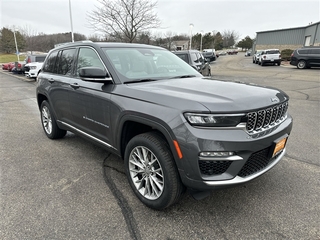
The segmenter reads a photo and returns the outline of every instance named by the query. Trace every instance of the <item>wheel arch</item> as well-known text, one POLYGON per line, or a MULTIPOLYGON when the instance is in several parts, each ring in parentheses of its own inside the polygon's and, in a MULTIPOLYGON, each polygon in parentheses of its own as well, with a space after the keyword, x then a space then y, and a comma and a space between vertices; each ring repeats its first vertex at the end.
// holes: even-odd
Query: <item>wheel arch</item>
POLYGON ((155 118, 151 116, 139 116, 131 114, 127 114, 123 116, 119 122, 118 129, 122 129, 118 133, 116 137, 116 141, 121 157, 124 158, 125 149, 128 143, 133 137, 143 133, 150 132, 157 132, 167 143, 170 149, 175 160, 179 158, 174 145, 173 141, 175 138, 173 133, 168 125, 161 120, 155 118))
POLYGON ((48 97, 46 95, 39 93, 37 95, 37 101, 39 110, 40 109, 42 102, 46 100, 47 101, 49 102, 48 97))

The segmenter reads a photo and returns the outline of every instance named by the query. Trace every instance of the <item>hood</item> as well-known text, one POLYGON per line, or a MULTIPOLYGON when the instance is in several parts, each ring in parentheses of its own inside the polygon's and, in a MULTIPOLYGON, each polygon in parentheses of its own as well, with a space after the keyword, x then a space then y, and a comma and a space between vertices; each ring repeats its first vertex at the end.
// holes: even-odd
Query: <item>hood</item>
POLYGON ((241 112, 254 110, 274 105, 284 101, 288 99, 288 96, 283 92, 277 89, 248 84, 215 80, 200 78, 188 78, 184 79, 179 79, 161 80, 153 82, 135 83, 125 85, 129 88, 125 95, 138 99, 179 109, 183 111, 197 110, 215 112, 241 112))

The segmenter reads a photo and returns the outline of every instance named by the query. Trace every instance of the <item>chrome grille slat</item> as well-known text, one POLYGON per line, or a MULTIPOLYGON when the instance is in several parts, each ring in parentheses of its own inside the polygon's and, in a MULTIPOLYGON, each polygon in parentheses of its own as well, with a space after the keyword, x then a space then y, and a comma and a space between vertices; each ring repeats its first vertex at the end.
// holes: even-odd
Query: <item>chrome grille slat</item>
POLYGON ((246 130, 250 133, 256 132, 261 130, 262 129, 267 129, 271 126, 277 125, 278 124, 284 120, 286 116, 288 108, 288 102, 286 102, 264 109, 260 109, 256 111, 247 113, 247 119, 246 130))

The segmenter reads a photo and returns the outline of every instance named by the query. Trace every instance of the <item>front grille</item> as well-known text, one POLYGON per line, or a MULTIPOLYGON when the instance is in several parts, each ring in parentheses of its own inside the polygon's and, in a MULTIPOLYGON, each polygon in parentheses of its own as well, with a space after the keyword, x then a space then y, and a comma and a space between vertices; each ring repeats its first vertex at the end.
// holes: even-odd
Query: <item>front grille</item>
POLYGON ((242 177, 246 177, 251 175, 263 169, 269 165, 271 163, 272 163, 275 158, 268 158, 269 148, 267 148, 252 154, 247 161, 238 174, 238 176, 242 177))
POLYGON ((263 128, 265 129, 271 126, 274 126, 280 123, 285 119, 288 108, 288 102, 283 102, 285 103, 282 103, 266 109, 261 109, 257 111, 248 113, 247 116, 247 123, 246 128, 249 133, 253 133, 252 132, 261 130, 263 128))
POLYGON ((202 174, 209 175, 218 175, 223 173, 228 169, 232 162, 233 161, 209 161, 199 160, 199 165, 200 171, 202 174))

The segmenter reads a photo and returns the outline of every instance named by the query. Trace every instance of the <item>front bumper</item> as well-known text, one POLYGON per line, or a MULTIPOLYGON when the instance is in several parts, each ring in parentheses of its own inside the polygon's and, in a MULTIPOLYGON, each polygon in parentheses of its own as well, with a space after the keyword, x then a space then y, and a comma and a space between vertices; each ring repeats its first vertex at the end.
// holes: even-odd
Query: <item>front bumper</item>
POLYGON ((288 115, 287 119, 266 135, 255 138, 250 137, 244 130, 203 130, 194 128, 190 126, 188 129, 194 136, 190 137, 190 141, 180 143, 184 158, 178 161, 178 167, 182 182, 189 188, 202 191, 220 188, 224 188, 248 182, 260 176, 272 168, 281 160, 285 153, 286 149, 284 147, 276 156, 272 157, 276 142, 290 135, 292 127, 292 118, 288 115), (213 151, 234 152, 234 156, 221 158, 207 158, 199 157, 199 153, 204 151, 213 151))
POLYGON ((33 70, 31 69, 27 72, 25 72, 25 76, 31 78, 36 78, 38 73, 37 70, 33 70))

